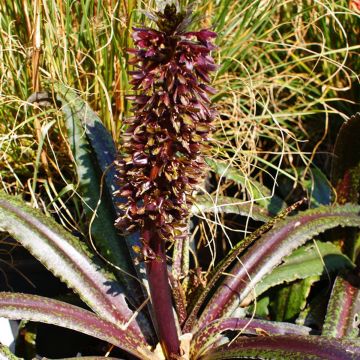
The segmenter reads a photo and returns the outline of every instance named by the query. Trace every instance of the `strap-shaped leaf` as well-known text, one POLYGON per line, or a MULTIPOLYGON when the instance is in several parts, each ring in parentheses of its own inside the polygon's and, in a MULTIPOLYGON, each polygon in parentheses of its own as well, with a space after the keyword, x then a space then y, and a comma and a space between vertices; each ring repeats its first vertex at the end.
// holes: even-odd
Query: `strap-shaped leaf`
POLYGON ((128 297, 136 304, 140 305, 144 299, 141 292, 140 283, 127 274, 135 275, 135 271, 126 241, 120 236, 114 225, 117 216, 115 206, 114 191, 116 191, 114 162, 116 157, 116 150, 113 140, 97 115, 84 100, 79 97, 73 90, 55 82, 56 100, 62 104, 61 109, 65 116, 65 122, 68 132, 68 139, 76 165, 80 188, 80 193, 85 202, 84 210, 89 220, 92 219, 91 226, 91 233, 94 244, 101 254, 109 261, 123 270, 115 272, 117 276, 125 286, 128 297), (101 176, 104 175, 105 183, 101 183, 101 176))
POLYGON ((195 203, 192 207, 192 213, 201 215, 203 213, 222 213, 237 214, 243 216, 248 216, 254 220, 266 222, 270 220, 270 217, 266 209, 263 208, 256 205, 247 203, 243 204, 238 199, 230 197, 223 196, 219 196, 215 205, 211 198, 200 195, 195 197, 195 203))
POLYGON ((280 321, 289 322, 294 321, 305 308, 307 304, 307 300, 309 296, 312 287, 314 283, 318 282, 320 278, 319 276, 312 276, 305 279, 298 280, 287 285, 281 287, 271 296, 271 300, 269 304, 269 309, 271 314, 273 314, 273 321, 280 321))
POLYGON ((290 323, 276 322, 246 318, 228 318, 226 319, 222 319, 216 320, 206 326, 196 333, 191 343, 191 353, 195 359, 197 358, 212 346, 218 340, 221 333, 228 330, 235 331, 239 331, 243 334, 258 335, 263 335, 267 336, 274 335, 309 335, 311 329, 307 327, 296 325, 290 323))
MULTIPOLYGON (((359 135, 360 129, 360 114, 359 112, 342 124, 338 133, 334 149, 334 155, 332 158, 331 181, 336 191, 336 195, 335 199, 336 203, 343 204, 347 202, 360 203, 360 198, 359 194, 360 188, 359 180, 360 172, 360 139, 359 135)), ((346 233, 346 239, 339 240, 344 244, 344 252, 355 262, 359 252, 360 242, 359 232, 356 230, 346 233)))
POLYGON ((21 319, 45 323, 59 326, 74 330, 100 339, 110 343, 129 352, 138 357, 156 358, 147 348, 146 344, 135 334, 125 329, 121 330, 112 323, 104 320, 87 310, 62 302, 55 300, 34 295, 15 293, 0 292, 0 316, 15 320, 21 319))
POLYGON ((288 283, 296 280, 303 279, 316 275, 319 276, 329 273, 335 272, 346 269, 351 269, 355 266, 346 255, 345 255, 333 244, 328 242, 324 243, 317 240, 316 242, 302 247, 294 251, 290 256, 286 257, 281 265, 265 276, 261 282, 259 282, 255 288, 255 292, 249 294, 248 298, 244 300, 242 307, 253 299, 253 295, 259 296, 272 287, 284 283, 288 283))
MULTIPOLYGON (((359 287, 352 284, 347 280, 338 276, 334 284, 328 305, 327 311, 322 331, 322 335, 340 338, 338 337, 358 338, 359 334, 360 320, 360 292, 359 287)), ((359 278, 355 275, 351 275, 357 282, 359 282, 359 278)))
MULTIPOLYGON (((94 257, 79 240, 67 232, 51 218, 47 218, 39 212, 31 208, 21 201, 13 197, 0 193, 0 229, 6 231, 26 248, 56 276, 77 292, 80 296, 98 315, 120 327, 124 326, 134 313, 129 309, 121 288, 113 276, 103 271, 99 265, 94 262, 94 257)), ((132 321, 127 330, 144 341, 142 333, 136 322, 132 321)))
POLYGON ((8 347, 0 343, 0 360, 20 360, 21 358, 16 357, 10 350, 8 347))
POLYGON ((287 256, 294 250, 316 235, 329 229, 339 226, 360 227, 359 206, 347 204, 343 206, 325 206, 320 208, 305 211, 297 215, 278 222, 275 227, 259 238, 256 242, 241 258, 241 262, 237 262, 231 271, 231 276, 226 277, 222 287, 220 286, 206 307, 197 326, 201 327, 216 319, 232 312, 253 290, 256 285, 279 264, 287 256))
POLYGON ((351 340, 328 338, 320 336, 304 336, 298 337, 294 336, 281 335, 277 336, 240 337, 230 345, 226 344, 216 349, 211 350, 199 358, 202 360, 239 359, 255 359, 278 360, 290 359, 295 360, 311 359, 342 360, 355 360, 360 358, 360 342, 357 340, 351 340))
MULTIPOLYGON (((53 83, 56 93, 56 100, 65 116, 65 122, 68 132, 69 141, 76 164, 80 187, 80 193, 85 201, 84 209, 88 219, 92 219, 91 228, 91 235, 98 251, 111 263, 122 269, 122 271, 114 271, 118 279, 124 284, 127 297, 137 306, 141 304, 147 296, 146 283, 142 278, 145 271, 142 263, 134 265, 134 260, 137 256, 132 247, 140 245, 139 234, 124 237, 120 236, 114 225, 117 214, 115 203, 120 200, 113 195, 117 189, 114 164, 117 154, 113 139, 98 116, 84 100, 76 94, 74 90, 60 83, 53 83), (128 274, 134 274, 134 267, 137 273, 138 278, 142 280, 143 286, 128 274), (102 185, 102 175, 105 180, 102 185), (93 215, 96 208, 96 216, 93 215)), ((153 332, 149 325, 149 333, 153 332)))
POLYGON ((311 167, 311 179, 302 181, 302 185, 307 192, 309 201, 311 207, 317 207, 323 205, 327 205, 331 204, 331 200, 333 193, 333 189, 330 182, 326 176, 321 170, 316 167, 311 167))
POLYGON ((191 332, 195 322, 196 322, 196 317, 206 298, 222 275, 226 270, 238 257, 242 253, 258 239, 262 235, 267 232, 278 222, 286 217, 290 213, 296 209, 303 201, 300 201, 287 208, 275 217, 258 228, 252 233, 237 244, 228 252, 227 256, 220 261, 210 275, 207 285, 204 289, 198 288, 194 295, 190 313, 183 327, 183 332, 191 332))
POLYGON ((61 102, 61 109, 64 113, 67 121, 70 119, 77 123, 83 130, 82 135, 85 132, 88 142, 93 151, 92 153, 95 157, 98 165, 105 178, 105 183, 112 194, 117 188, 115 180, 115 170, 113 164, 117 154, 116 147, 111 135, 99 117, 83 99, 77 95, 75 91, 68 87, 60 83, 53 83, 56 94, 56 99, 61 102))
POLYGON ((337 202, 341 204, 348 202, 352 202, 357 203, 359 200, 359 181, 358 181, 360 174, 360 138, 359 134, 360 130, 360 113, 357 113, 342 125, 339 131, 334 148, 334 154, 332 164, 331 177, 332 183, 335 187, 337 192, 337 202))

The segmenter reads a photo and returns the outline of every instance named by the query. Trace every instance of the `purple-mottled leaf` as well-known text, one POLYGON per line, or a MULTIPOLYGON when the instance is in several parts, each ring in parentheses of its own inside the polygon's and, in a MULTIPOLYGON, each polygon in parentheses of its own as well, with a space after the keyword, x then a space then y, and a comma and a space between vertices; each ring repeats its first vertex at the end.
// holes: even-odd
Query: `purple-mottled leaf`
POLYGON ((228 276, 212 297, 203 312, 198 323, 198 327, 202 327, 210 322, 227 314, 231 314, 236 307, 251 293, 256 285, 282 261, 284 257, 288 256, 294 250, 316 235, 327 230, 339 226, 360 227, 359 206, 347 204, 348 205, 334 207, 326 206, 311 210, 305 211, 297 215, 280 221, 269 231, 260 237, 256 242, 241 258, 241 262, 237 262, 235 266, 231 269, 231 276, 228 276))
POLYGON ((117 327, 112 323, 104 320, 87 310, 62 302, 55 300, 34 295, 15 293, 0 292, 0 316, 14 320, 25 320, 45 323, 59 326, 74 330, 100 339, 110 343, 131 353, 136 356, 140 357, 144 356, 155 359, 155 357, 147 348, 147 344, 136 334, 126 329, 122 330, 117 327))
MULTIPOLYGON (((316 243, 311 243, 296 250, 289 256, 284 259, 282 264, 264 277, 261 282, 259 282, 255 288, 255 292, 257 297, 265 292, 269 288, 286 282, 287 283, 300 279, 304 279, 315 275, 320 276, 326 274, 335 272, 346 269, 352 269, 354 265, 347 256, 343 254, 337 246, 329 242, 325 242, 316 241, 316 243)), ((253 294, 249 294, 249 298, 243 302, 249 303, 253 298, 253 294)))
POLYGON ((198 359, 205 360, 236 359, 242 358, 277 360, 291 359, 304 360, 302 359, 351 360, 355 360, 360 358, 360 345, 359 341, 353 340, 337 339, 318 336, 300 336, 302 337, 283 335, 277 336, 240 337, 230 345, 226 344, 211 350, 198 359))
POLYGON ((230 197, 222 196, 217 197, 219 198, 211 198, 204 196, 200 195, 195 197, 195 203, 192 207, 192 213, 201 215, 203 213, 221 213, 238 214, 242 216, 247 216, 255 220, 259 221, 268 222, 271 218, 268 213, 267 210, 262 207, 253 204, 245 203, 244 204, 238 199, 230 197), (216 203, 213 202, 217 199, 216 203))
MULTIPOLYGON (((94 255, 89 252, 84 244, 66 231, 52 219, 31 208, 19 199, 0 193, 0 229, 9 233, 26 248, 56 276, 77 292, 85 303, 100 316, 120 327, 124 326, 133 314, 127 304, 121 288, 115 279, 110 273, 106 273, 96 262, 94 255)), ((144 337, 137 323, 133 321, 129 326, 127 331, 143 341, 144 337)))
MULTIPOLYGON (((343 204, 347 202, 360 203, 359 193, 360 187, 359 183, 360 171, 360 113, 357 113, 344 123, 339 130, 334 149, 334 155, 332 158, 331 181, 336 191, 335 203, 343 204)), ((359 252, 360 242, 359 232, 355 229, 354 231, 337 234, 339 241, 344 244, 343 250, 354 262, 359 252), (339 234, 343 238, 339 239, 339 234)))
POLYGON ((205 288, 203 290, 199 287, 194 296, 192 302, 191 311, 182 330, 186 333, 191 331, 196 321, 196 317, 206 298, 217 282, 226 270, 244 250, 253 244, 260 236, 268 231, 279 221, 285 217, 291 212, 295 210, 302 201, 294 204, 283 211, 278 215, 267 222, 257 229, 250 235, 234 246, 224 259, 223 258, 210 275, 205 288))
POLYGON ((267 336, 274 335, 309 335, 311 330, 310 328, 289 323, 276 322, 247 318, 228 318, 214 321, 203 328, 196 333, 191 343, 191 354, 196 358, 197 358, 206 351, 213 347, 213 344, 218 340, 221 333, 228 330, 235 331, 239 331, 243 334, 256 335, 263 335, 267 336))
POLYGON ((322 335, 338 338, 342 337, 353 338, 358 338, 360 329, 360 301, 359 278, 355 275, 350 275, 349 279, 347 280, 339 276, 337 277, 332 290, 322 331, 322 335), (357 286, 348 282, 351 278, 357 282, 357 286))
POLYGON ((337 202, 341 204, 348 202, 352 202, 357 203, 359 200, 359 189, 360 163, 360 113, 353 116, 341 126, 336 140, 332 165, 331 178, 332 183, 336 189, 337 193, 337 202))

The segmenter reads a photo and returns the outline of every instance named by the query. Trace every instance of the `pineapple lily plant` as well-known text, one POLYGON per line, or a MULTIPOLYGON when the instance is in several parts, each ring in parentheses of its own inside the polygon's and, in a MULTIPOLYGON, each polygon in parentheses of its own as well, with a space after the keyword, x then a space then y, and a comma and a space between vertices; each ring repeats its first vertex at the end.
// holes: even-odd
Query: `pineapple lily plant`
MULTIPOLYGON (((189 273, 197 271, 190 260, 190 219, 198 213, 220 211, 200 195, 194 195, 195 188, 203 178, 205 168, 204 153, 215 112, 208 96, 216 92, 210 85, 210 74, 216 67, 210 53, 215 49, 213 42, 216 34, 209 30, 187 31, 192 14, 168 4, 160 11, 151 15, 158 28, 135 28, 133 34, 135 48, 131 50, 132 84, 137 94, 129 97, 134 105, 134 116, 126 121, 127 128, 118 155, 111 138, 94 112, 72 90, 54 83, 55 93, 51 94, 64 112, 70 146, 76 163, 85 213, 91 225, 89 235, 96 251, 61 227, 56 221, 29 207, 19 198, 0 193, 0 229, 15 238, 52 272, 78 294, 89 310, 56 300, 39 296, 4 292, 0 293, 0 316, 12 319, 22 319, 62 326, 95 337, 123 350, 127 358, 152 359, 219 359, 242 358, 271 359, 358 359, 360 355, 358 317, 360 298, 356 268, 357 242, 350 237, 342 241, 355 242, 346 256, 331 240, 309 241, 328 230, 344 227, 360 228, 360 207, 355 204, 359 200, 348 196, 355 181, 351 182, 347 171, 338 171, 335 187, 343 192, 342 204, 323 205, 299 212, 297 206, 286 208, 276 215, 259 208, 253 208, 252 217, 265 223, 233 247, 203 282, 188 284, 189 273), (312 284, 309 280, 331 273, 338 274, 320 328, 310 328, 306 322, 300 325, 288 322, 268 320, 257 311, 271 291, 281 295, 279 288, 285 284, 312 284)), ((248 208, 236 205, 236 199, 224 198, 221 211, 246 216, 248 208)), ((338 146, 339 158, 347 156, 342 150, 348 128, 339 133, 338 146)), ((208 165, 216 172, 221 172, 221 165, 208 158, 208 165)), ((5 358, 15 358, 4 346, 0 346, 0 354, 5 358)), ((49 100, 49 95, 34 94, 33 101, 49 100)), ((348 126, 359 120, 355 116, 348 126)))

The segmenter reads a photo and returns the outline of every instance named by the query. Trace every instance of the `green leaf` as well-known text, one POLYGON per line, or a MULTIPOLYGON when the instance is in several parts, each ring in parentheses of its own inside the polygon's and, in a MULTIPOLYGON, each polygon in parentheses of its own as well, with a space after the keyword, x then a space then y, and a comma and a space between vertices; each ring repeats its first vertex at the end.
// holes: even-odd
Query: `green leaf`
MULTIPOLYGON (((31 208, 21 201, 11 196, 0 193, 0 230, 7 232, 19 242, 56 276, 77 292, 85 303, 100 316, 108 321, 112 322, 121 328, 126 324, 133 314, 126 302, 122 289, 117 282, 114 276, 105 272, 97 262, 94 256, 83 243, 66 231, 52 219, 31 208)), ((128 332, 134 334, 144 341, 144 337, 136 322, 132 322, 128 328, 128 332)))
POLYGON ((223 162, 217 161, 206 157, 206 162, 216 174, 228 180, 231 180, 242 186, 242 188, 246 189, 252 199, 267 210, 269 214, 275 215, 280 211, 286 207, 286 205, 279 197, 272 193, 269 189, 259 182, 251 178, 246 177, 237 169, 223 162))
POLYGON ((265 296, 256 297, 256 303, 251 304, 247 310, 247 315, 251 315, 255 314, 256 317, 261 319, 265 319, 269 318, 269 308, 270 300, 269 296, 265 296))
POLYGON ((272 301, 270 303, 270 310, 273 315, 274 320, 277 321, 293 322, 304 308, 305 308, 310 291, 313 283, 319 280, 319 276, 312 276, 305 279, 296 281, 290 284, 291 285, 284 286, 274 293, 272 297, 272 301))
POLYGON ((317 242, 302 247, 296 250, 290 255, 284 259, 283 263, 268 274, 261 280, 255 288, 256 297, 260 295, 270 288, 283 283, 288 283, 296 280, 303 279, 313 276, 321 276, 328 273, 337 272, 344 269, 351 269, 355 266, 346 255, 344 255, 333 243, 316 241, 317 242))
POLYGON ((360 358, 360 341, 350 340, 329 338, 317 336, 295 336, 282 335, 278 336, 240 337, 230 345, 226 344, 211 350, 199 358, 202 360, 239 359, 255 359, 278 360, 290 359, 297 360, 311 359, 342 360, 355 360, 360 358))
POLYGON ((54 89, 56 91, 57 99, 62 105, 61 109, 64 113, 67 119, 71 118, 82 127, 86 135, 88 142, 91 147, 92 151, 96 158, 96 162, 104 175, 106 184, 112 194, 117 188, 115 178, 115 170, 113 165, 117 155, 116 147, 111 135, 99 117, 84 100, 79 97, 74 90, 60 83, 53 83, 54 89))
POLYGON ((145 300, 139 282, 134 279, 135 271, 127 243, 119 234, 114 225, 117 216, 114 204, 115 200, 113 193, 116 189, 115 180, 115 170, 113 166, 116 156, 116 151, 114 143, 110 135, 95 112, 74 91, 63 85, 54 83, 57 99, 62 105, 61 109, 64 113, 70 146, 77 166, 77 172, 79 180, 80 190, 84 203, 84 210, 90 222, 91 238, 97 250, 109 261, 121 270, 115 272, 119 280, 124 284, 127 295, 134 305, 138 306, 145 300), (101 183, 102 174, 104 174, 105 184, 101 183))
POLYGON ((256 205, 247 203, 243 203, 238 199, 230 197, 220 196, 215 199, 210 198, 202 195, 195 196, 195 203, 192 207, 192 213, 197 215, 201 215, 203 213, 222 213, 237 214, 243 216, 248 216, 253 219, 257 221, 261 221, 266 222, 271 218, 268 213, 265 209, 256 205), (216 199, 216 205, 214 202, 216 199))
POLYGON ((331 184, 325 175, 320 169, 313 167, 310 174, 312 179, 302 181, 302 186, 307 190, 309 201, 311 207, 317 207, 323 205, 330 205, 333 192, 331 184))
POLYGON ((358 285, 355 285, 353 280, 358 281, 358 277, 352 274, 348 276, 348 280, 338 276, 334 284, 328 305, 327 311, 322 331, 322 335, 339 338, 341 337, 354 338, 359 338, 360 318, 360 291, 358 285))
POLYGON ((77 331, 97 338, 107 342, 127 351, 136 356, 141 357, 145 356, 154 359, 155 357, 147 348, 147 344, 136 334, 126 329, 121 330, 112 323, 104 320, 87 310, 62 302, 55 300, 34 295, 0 292, 0 316, 13 320, 24 319, 31 321, 40 322, 63 327, 77 331))
POLYGON ((234 309, 250 294, 258 283, 277 266, 281 263, 284 258, 292 253, 292 251, 302 245, 307 241, 320 233, 338 226, 360 227, 359 206, 347 204, 347 205, 334 207, 328 206, 308 210, 278 222, 272 229, 260 237, 241 258, 241 262, 237 262, 231 271, 231 276, 226 277, 223 283, 224 286, 220 286, 208 303, 198 323, 200 327, 226 314, 231 314, 234 309))

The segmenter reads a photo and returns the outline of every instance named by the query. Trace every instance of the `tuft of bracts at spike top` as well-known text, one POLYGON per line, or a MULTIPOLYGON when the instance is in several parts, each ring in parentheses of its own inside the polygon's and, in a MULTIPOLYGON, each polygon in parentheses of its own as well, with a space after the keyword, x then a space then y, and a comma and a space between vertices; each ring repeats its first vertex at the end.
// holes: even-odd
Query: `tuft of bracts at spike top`
MULTIPOLYGON (((217 69, 210 52, 216 48, 211 41, 217 34, 207 29, 187 32, 183 29, 185 24, 189 23, 189 14, 177 13, 175 6, 167 5, 163 13, 157 13, 158 30, 150 28, 133 28, 133 38, 136 48, 128 50, 131 55, 130 64, 134 65, 134 70, 130 72, 132 87, 139 94, 127 97, 133 102, 134 116, 126 120, 127 129, 122 140, 122 155, 117 162, 117 178, 120 189, 116 195, 127 200, 119 203, 120 215, 115 225, 123 231, 141 230, 146 224, 157 231, 160 239, 171 241, 183 234, 184 224, 187 220, 193 200, 192 195, 195 186, 201 181, 204 167, 202 153, 206 147, 208 135, 212 128, 211 123, 216 114, 209 97, 216 92, 209 84, 211 80, 210 73, 217 69)), ((143 252, 147 257, 151 257, 151 249, 143 242, 143 252)))

